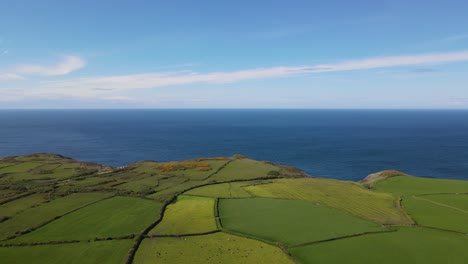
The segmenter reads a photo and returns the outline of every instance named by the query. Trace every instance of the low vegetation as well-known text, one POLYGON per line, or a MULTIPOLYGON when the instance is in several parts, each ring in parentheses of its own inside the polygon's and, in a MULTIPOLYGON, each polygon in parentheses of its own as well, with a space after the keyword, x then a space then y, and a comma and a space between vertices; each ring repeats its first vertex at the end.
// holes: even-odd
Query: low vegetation
POLYGON ((465 263, 467 258, 468 181, 443 180, 413 177, 397 171, 386 171, 371 175, 361 182, 353 182, 313 178, 295 168, 251 159, 238 155, 232 157, 204 158, 175 162, 143 161, 115 168, 50 154, 35 154, 0 159, 0 258, 3 263, 146 263, 303 263, 465 263))

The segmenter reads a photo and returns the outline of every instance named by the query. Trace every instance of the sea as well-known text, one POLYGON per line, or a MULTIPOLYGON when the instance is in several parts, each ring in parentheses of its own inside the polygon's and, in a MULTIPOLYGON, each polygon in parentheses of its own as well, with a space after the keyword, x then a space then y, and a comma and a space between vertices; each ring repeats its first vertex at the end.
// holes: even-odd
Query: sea
POLYGON ((230 156, 240 154, 256 159, 294 166, 313 176, 357 181, 374 172, 389 169, 399 170, 417 176, 468 180, 468 110, 275 110, 271 109, 251 110, 212 109, 208 110, 175 109, 139 109, 135 110, 0 110, 0 156, 22 155, 41 152, 56 153, 80 160, 115 166, 119 166, 142 160, 168 161, 189 159, 201 157, 230 156))

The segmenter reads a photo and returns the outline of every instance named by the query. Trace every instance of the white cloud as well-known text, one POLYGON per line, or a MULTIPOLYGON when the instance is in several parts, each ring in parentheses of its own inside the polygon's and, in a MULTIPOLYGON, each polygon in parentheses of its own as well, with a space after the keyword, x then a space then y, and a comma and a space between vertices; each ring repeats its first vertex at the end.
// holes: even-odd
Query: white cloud
POLYGON ((41 75, 46 76, 65 75, 82 68, 86 65, 85 61, 79 57, 75 56, 65 56, 62 61, 54 65, 40 65, 28 64, 20 65, 16 67, 15 72, 22 73, 22 74, 41 75))
POLYGON ((262 68, 223 72, 219 72, 199 73, 191 71, 165 72, 157 72, 127 75, 123 75, 83 78, 63 81, 49 82, 43 82, 35 92, 44 92, 58 94, 83 95, 89 95, 108 94, 117 91, 136 89, 144 89, 180 85, 186 85, 200 83, 231 83, 257 79, 265 79, 286 77, 307 74, 326 72, 332 72, 364 70, 395 67, 402 66, 417 66, 468 61, 468 51, 462 51, 458 52, 435 53, 416 55, 396 56, 380 57, 357 60, 345 61, 332 64, 324 64, 307 66, 262 68))
POLYGON ((23 77, 17 74, 9 73, 0 73, 0 80, 3 81, 18 80, 20 80, 25 79, 23 77))

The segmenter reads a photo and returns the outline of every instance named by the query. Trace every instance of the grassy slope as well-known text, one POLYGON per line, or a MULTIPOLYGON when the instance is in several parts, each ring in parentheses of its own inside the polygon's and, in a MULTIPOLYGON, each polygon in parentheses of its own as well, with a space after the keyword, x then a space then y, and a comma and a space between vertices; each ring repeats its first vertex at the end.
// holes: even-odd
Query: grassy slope
POLYGON ((202 233, 217 230, 217 228, 214 216, 214 207, 215 201, 211 198, 206 198, 190 196, 178 196, 177 202, 168 206, 165 212, 163 220, 150 232, 150 235, 178 235, 187 234, 202 233))
POLYGON ((80 193, 78 194, 74 194, 61 198, 55 199, 50 202, 42 204, 41 205, 24 211, 10 219, 0 224, 0 238, 3 239, 15 234, 16 231, 23 231, 40 225, 47 221, 51 220, 56 217, 83 206, 108 196, 108 194, 98 193, 80 193))
POLYGON ((223 227, 234 231, 272 241, 273 242, 280 242, 289 245, 299 244, 307 242, 316 241, 366 232, 383 230, 380 226, 374 223, 363 220, 333 209, 321 206, 317 206, 307 201, 300 201, 262 198, 248 198, 246 199, 222 199, 219 204, 219 208, 221 220, 223 227))
POLYGON ((34 194, 22 198, 17 200, 12 201, 8 203, 1 205, 0 206, 0 219, 3 217, 9 216, 10 217, 35 205, 37 205, 46 201, 45 194, 34 194))
POLYGON ((367 263, 392 264, 396 263, 405 264, 437 264, 441 263, 464 264, 468 258, 468 237, 463 235, 454 234, 433 230, 417 228, 402 228, 401 231, 368 235, 328 242, 290 249, 290 252, 303 263, 312 263, 331 264, 339 263, 358 264, 367 263))
POLYGON ((111 237, 116 237, 140 233, 156 219, 162 206, 162 205, 156 202, 137 198, 123 197, 114 197, 81 209, 71 214, 65 216, 33 232, 12 240, 12 242, 62 241, 63 240, 84 240, 96 238, 111 237))
POLYGON ((357 183, 344 181, 314 178, 305 178, 303 179, 284 179, 276 180, 272 183, 246 187, 245 189, 257 196, 264 197, 273 197, 289 199, 305 200, 326 205, 362 218, 384 224, 404 224, 411 223, 411 220, 407 217, 403 211, 398 208, 396 198, 390 194, 374 192, 366 189, 357 183))
POLYGON ((455 180, 439 179, 424 178, 420 177, 404 176, 400 176, 387 179, 383 181, 377 182, 374 186, 376 190, 385 192, 389 192, 406 196, 415 195, 427 194, 442 193, 468 193, 468 181, 455 180))
POLYGON ((468 193, 468 181, 448 180, 404 176, 387 179, 376 183, 374 187, 376 190, 395 193, 402 196, 402 203, 405 209, 415 220, 418 224, 426 226, 451 230, 462 232, 468 232, 468 212, 464 209, 468 201, 465 196, 455 195, 458 193, 468 193), (447 197, 453 197, 453 199, 447 199, 447 197))
POLYGON ((194 264, 216 264, 220 263, 227 264, 235 264, 239 263, 252 264, 268 264, 273 263, 280 264, 293 263, 279 248, 254 240, 235 236, 223 233, 217 233, 209 235, 177 238, 159 238, 145 239, 137 253, 134 264, 161 263, 172 264, 181 264, 185 263, 194 264))
POLYGON ((190 195, 210 197, 223 198, 240 198, 251 197, 253 196, 241 187, 256 183, 256 181, 251 182, 240 182, 226 183, 204 186, 190 190, 184 194, 190 195))
POLYGON ((211 180, 224 181, 246 179, 253 179, 257 178, 266 177, 270 171, 279 171, 279 167, 266 163, 249 159, 236 159, 231 162, 223 169, 219 173, 214 176, 210 178, 211 180))
POLYGON ((18 264, 23 263, 48 264, 92 264, 96 263, 105 264, 109 264, 122 263, 130 248, 133 244, 132 240, 118 240, 114 241, 92 242, 84 242, 73 244, 49 245, 18 247, 0 247, 0 258, 2 263, 18 264))

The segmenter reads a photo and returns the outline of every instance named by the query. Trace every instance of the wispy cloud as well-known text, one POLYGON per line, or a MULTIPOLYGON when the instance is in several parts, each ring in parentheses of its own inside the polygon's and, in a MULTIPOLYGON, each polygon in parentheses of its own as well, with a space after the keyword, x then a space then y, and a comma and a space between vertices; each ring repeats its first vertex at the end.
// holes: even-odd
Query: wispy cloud
POLYGON ((39 90, 43 92, 78 95, 89 94, 97 94, 108 93, 125 90, 138 89, 143 89, 181 85, 186 85, 200 83, 212 84, 221 83, 231 83, 257 79, 266 79, 287 77, 308 74, 328 72, 334 72, 364 70, 387 68, 403 66, 423 66, 457 62, 468 61, 468 51, 460 51, 458 52, 436 53, 413 55, 379 57, 357 60, 345 61, 332 64, 324 64, 304 66, 288 67, 279 67, 261 68, 224 72, 215 72, 201 73, 190 71, 164 72, 155 72, 138 74, 83 78, 63 81, 47 82, 41 84, 39 90))
POLYGON ((65 56, 62 61, 54 65, 42 65, 28 64, 20 65, 15 68, 15 72, 23 74, 37 75, 48 76, 65 75, 82 68, 87 64, 82 58, 75 56, 65 56))
POLYGON ((11 73, 0 73, 0 80, 3 81, 18 80, 20 80, 25 79, 23 77, 17 74, 11 73))

